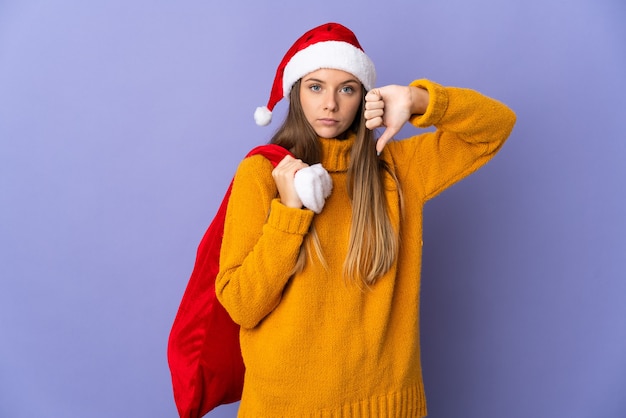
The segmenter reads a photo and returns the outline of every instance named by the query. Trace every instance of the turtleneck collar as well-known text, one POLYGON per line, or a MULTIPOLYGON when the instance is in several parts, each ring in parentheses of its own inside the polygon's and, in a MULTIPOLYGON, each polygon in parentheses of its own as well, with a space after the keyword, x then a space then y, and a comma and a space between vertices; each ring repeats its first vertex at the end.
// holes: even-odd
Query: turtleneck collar
POLYGON ((328 172, 344 172, 348 170, 350 160, 351 150, 356 138, 356 134, 350 133, 346 139, 335 139, 319 138, 321 150, 321 164, 328 172))

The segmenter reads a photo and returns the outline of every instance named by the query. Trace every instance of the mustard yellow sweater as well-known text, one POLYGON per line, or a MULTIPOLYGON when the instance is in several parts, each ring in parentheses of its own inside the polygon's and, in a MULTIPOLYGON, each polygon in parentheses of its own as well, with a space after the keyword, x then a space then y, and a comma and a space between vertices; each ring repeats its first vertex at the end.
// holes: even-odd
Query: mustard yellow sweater
POLYGON ((227 213, 221 256, 221 271, 216 282, 217 296, 234 320, 241 325, 241 346, 247 372, 238 416, 258 418, 283 417, 399 417, 421 417, 427 415, 420 360, 419 305, 423 205, 426 201, 486 163, 501 147, 513 128, 516 116, 509 108, 472 90, 444 87, 427 80, 418 80, 411 84, 429 89, 430 103, 426 113, 410 120, 417 127, 435 126, 438 130, 388 144, 381 156, 395 172, 404 194, 405 214, 401 221, 397 190, 387 190, 391 218, 402 239, 400 254, 392 269, 367 291, 342 279, 342 267, 346 255, 352 207, 346 191, 346 177, 353 138, 343 140, 321 139, 322 164, 330 173, 334 188, 321 213, 316 215, 310 210, 284 207, 279 201, 270 163, 259 155, 245 159, 237 170, 227 213), (290 278, 303 239, 314 221, 329 269, 315 262, 308 262, 303 272, 290 278))

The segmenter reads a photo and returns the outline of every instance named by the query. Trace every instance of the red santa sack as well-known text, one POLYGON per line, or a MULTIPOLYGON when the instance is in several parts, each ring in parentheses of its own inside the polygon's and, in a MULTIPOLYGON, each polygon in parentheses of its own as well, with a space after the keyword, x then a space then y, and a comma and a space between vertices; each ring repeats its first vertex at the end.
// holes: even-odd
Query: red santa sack
MULTIPOLYGON (((217 406, 241 400, 245 368, 241 354, 239 339, 239 328, 216 298, 215 289, 215 280, 219 270, 219 261, 226 211, 232 186, 232 181, 216 214, 198 246, 195 264, 176 316, 169 336, 167 354, 172 380, 174 399, 181 418, 200 418, 217 406)), ((275 167, 290 152, 278 145, 262 145, 249 152, 246 157, 258 154, 265 156, 275 167)))

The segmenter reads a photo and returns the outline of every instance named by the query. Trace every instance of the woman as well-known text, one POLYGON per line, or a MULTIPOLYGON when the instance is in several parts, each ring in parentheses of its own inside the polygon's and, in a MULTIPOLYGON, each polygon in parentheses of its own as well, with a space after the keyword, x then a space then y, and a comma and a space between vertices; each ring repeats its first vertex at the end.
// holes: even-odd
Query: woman
POLYGON ((296 158, 286 157, 275 169, 260 155, 245 159, 237 170, 229 203, 216 288, 218 298, 241 329, 240 339, 246 372, 239 417, 423 417, 427 414, 422 379, 419 343, 419 301, 423 203, 482 166, 500 149, 515 124, 515 115, 507 106, 471 90, 441 86, 428 80, 416 80, 409 86, 375 87, 375 69, 350 29, 330 22, 306 32, 286 54, 278 69, 268 105, 255 113, 257 124, 269 124, 272 109, 283 96, 289 99, 289 114, 270 142, 289 148, 296 158), (315 211, 304 207, 295 183, 296 173, 321 162, 332 182, 332 192, 315 211), (435 126, 437 130, 400 141, 388 142, 408 120, 417 127, 435 126), (371 129, 387 128, 376 142, 371 129))

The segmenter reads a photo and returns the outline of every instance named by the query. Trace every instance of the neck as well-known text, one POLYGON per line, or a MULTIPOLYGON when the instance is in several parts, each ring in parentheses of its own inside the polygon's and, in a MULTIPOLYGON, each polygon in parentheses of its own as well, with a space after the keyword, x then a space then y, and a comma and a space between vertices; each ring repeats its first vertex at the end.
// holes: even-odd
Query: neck
POLYGON ((345 139, 335 139, 319 138, 321 151, 321 162, 325 169, 330 172, 336 172, 347 171, 350 161, 351 150, 356 137, 353 133, 350 133, 345 136, 345 139))

